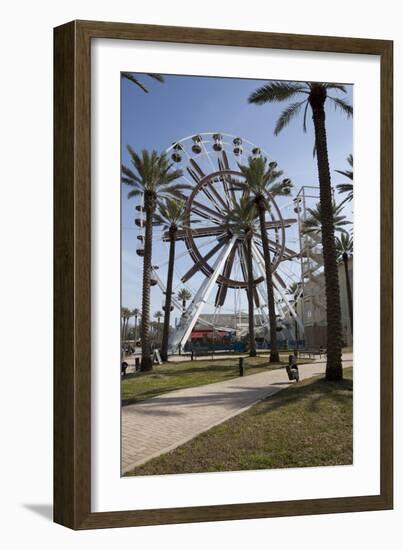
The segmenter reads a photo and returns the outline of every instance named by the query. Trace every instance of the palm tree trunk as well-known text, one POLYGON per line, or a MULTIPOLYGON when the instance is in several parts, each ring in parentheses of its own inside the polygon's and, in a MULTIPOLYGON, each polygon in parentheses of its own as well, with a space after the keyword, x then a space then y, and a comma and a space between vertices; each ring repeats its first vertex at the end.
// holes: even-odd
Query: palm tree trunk
POLYGON ((172 295, 173 275, 175 254, 176 234, 176 229, 174 230, 170 230, 170 243, 169 254, 168 271, 167 280, 166 295, 164 317, 163 333, 161 353, 161 357, 162 361, 167 361, 168 357, 168 345, 169 333, 170 319, 172 295))
POLYGON ((266 209, 263 200, 259 200, 257 204, 259 216, 260 228, 263 249, 263 253, 265 266, 269 316, 270 332, 271 345, 270 362, 279 362, 279 356, 277 343, 276 319, 274 297, 274 290, 272 278, 271 263, 270 253, 265 220, 265 211, 266 209))
POLYGON ((324 104, 327 95, 321 90, 318 94, 311 94, 309 101, 312 106, 315 135, 316 151, 320 192, 320 201, 322 213, 322 239, 326 293, 327 325, 327 355, 326 376, 327 380, 335 381, 343 379, 342 362, 342 331, 340 297, 337 260, 334 236, 333 202, 329 167, 324 104))
POLYGON ((137 334, 137 316, 135 316, 135 328, 134 332, 135 346, 136 348, 137 334))
POLYGON ((353 307, 352 296, 350 280, 348 270, 348 255, 345 253, 343 253, 343 260, 345 272, 346 284, 348 303, 349 312, 350 324, 351 333, 353 336, 353 307))
POLYGON ((252 257, 251 236, 247 238, 247 248, 246 261, 247 265, 248 285, 248 314, 249 336, 249 353, 250 357, 256 357, 256 347, 254 327, 254 307, 253 284, 253 274, 252 257))
POLYGON ((150 289, 151 271, 152 249, 152 221, 155 208, 155 194, 145 190, 144 198, 145 202, 144 207, 146 214, 144 248, 143 277, 142 302, 142 315, 141 338, 142 354, 140 371, 146 371, 152 370, 151 346, 150 335, 150 289))

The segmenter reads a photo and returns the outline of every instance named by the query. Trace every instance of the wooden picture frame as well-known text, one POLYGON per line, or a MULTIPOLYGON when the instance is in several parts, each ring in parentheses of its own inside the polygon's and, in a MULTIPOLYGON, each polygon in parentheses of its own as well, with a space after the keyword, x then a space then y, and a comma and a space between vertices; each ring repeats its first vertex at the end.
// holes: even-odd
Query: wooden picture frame
POLYGON ((74 21, 56 28, 54 32, 54 190, 55 194, 54 217, 54 293, 54 517, 54 521, 73 529, 102 528, 239 519, 391 509, 393 505, 393 402, 392 347, 393 343, 392 236, 393 126, 392 83, 393 45, 391 41, 366 39, 300 35, 85 21, 74 21), (91 41, 95 38, 105 38, 291 50, 363 54, 380 56, 381 70, 381 269, 381 406, 380 417, 381 423, 380 494, 367 496, 161 509, 92 513, 90 502, 91 459, 90 370, 91 341, 90 242, 91 201, 90 190, 90 119, 91 41))

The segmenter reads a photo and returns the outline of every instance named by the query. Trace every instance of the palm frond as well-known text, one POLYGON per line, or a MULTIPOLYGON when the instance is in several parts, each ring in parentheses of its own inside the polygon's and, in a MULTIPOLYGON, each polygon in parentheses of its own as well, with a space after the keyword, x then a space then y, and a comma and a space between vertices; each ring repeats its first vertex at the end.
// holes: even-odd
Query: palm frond
POLYGON ((292 182, 289 180, 283 180, 283 181, 273 184, 269 189, 270 194, 274 196, 285 196, 290 194, 293 186, 292 182))
POLYGON ((148 89, 146 87, 141 81, 136 78, 130 73, 126 72, 122 72, 121 74, 122 78, 124 78, 130 81, 136 85, 140 88, 146 93, 148 93, 148 89))
MULTIPOLYGON (((311 233, 320 234, 322 229, 322 208, 320 203, 317 203, 316 208, 306 208, 309 215, 304 221, 302 229, 303 233, 311 233)), ((344 227, 353 223, 345 218, 347 217, 341 214, 343 207, 343 203, 336 205, 334 202, 332 208, 333 212, 333 216, 334 230, 340 233, 347 233, 344 227)))
POLYGON ((344 193, 348 193, 353 192, 353 184, 347 183, 343 184, 339 184, 335 187, 337 188, 339 192, 344 193))
POLYGON ((305 134, 307 131, 307 127, 306 122, 308 106, 309 106, 309 102, 307 100, 306 105, 304 110, 303 123, 303 130, 305 134))
POLYGON ((143 194, 143 192, 137 189, 132 189, 128 194, 128 199, 135 197, 137 197, 143 194))
POLYGON ((343 92, 344 93, 346 93, 346 89, 344 85, 335 83, 323 83, 323 86, 327 89, 336 89, 343 92))
POLYGON ((160 74, 156 73, 147 73, 148 76, 153 79, 161 83, 164 83, 165 81, 164 77, 160 74))
POLYGON ((347 256, 352 256, 354 248, 353 239, 352 235, 349 233, 342 233, 341 235, 336 237, 335 241, 336 249, 337 256, 340 261, 344 254, 347 254, 347 256))
POLYGON ((259 88, 250 94, 247 102, 261 105, 270 102, 279 102, 291 98, 297 94, 302 93, 308 94, 306 86, 300 83, 275 81, 267 84, 259 88))
POLYGON ((335 170, 335 172, 336 172, 352 180, 353 180, 353 171, 349 170, 344 171, 340 170, 335 170))
POLYGON ((293 103, 286 107, 281 114, 276 124, 274 132, 275 135, 278 135, 283 128, 290 122, 292 118, 298 114, 302 106, 307 100, 303 100, 305 101, 293 103))
POLYGON ((352 116, 353 116, 353 107, 345 101, 339 98, 331 96, 327 97, 334 103, 335 109, 339 109, 346 114, 348 118, 352 116))

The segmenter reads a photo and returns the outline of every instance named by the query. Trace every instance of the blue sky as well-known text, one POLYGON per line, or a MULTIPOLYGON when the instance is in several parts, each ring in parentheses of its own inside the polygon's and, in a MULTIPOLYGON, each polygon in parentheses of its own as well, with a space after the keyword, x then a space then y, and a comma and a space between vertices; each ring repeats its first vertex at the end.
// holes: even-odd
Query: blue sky
MULTIPOLYGON (((297 117, 276 137, 273 132, 275 123, 285 104, 250 105, 247 101, 249 94, 266 81, 259 80, 164 75, 165 83, 161 84, 142 74, 135 75, 150 89, 148 95, 126 79, 122 79, 122 160, 124 164, 130 164, 126 147, 129 143, 135 150, 148 149, 164 150, 174 142, 186 136, 205 132, 214 131, 241 136, 264 149, 294 183, 294 195, 302 185, 317 185, 317 171, 316 160, 313 156, 313 131, 310 112, 308 118, 308 133, 304 134, 302 128, 302 115, 297 117)), ((138 244, 134 221, 136 200, 127 200, 128 186, 122 186, 122 305, 130 308, 141 307, 141 258, 136 255, 135 250, 138 244)), ((348 119, 339 111, 335 111, 332 105, 328 105, 326 118, 330 166, 333 185, 345 182, 345 178, 333 170, 346 168, 346 158, 352 151, 353 130, 352 119, 348 119)), ((152 293, 152 312, 161 309, 163 298, 158 288, 154 287, 152 293)), ((156 259, 166 254, 166 248, 157 248, 155 252, 156 259)), ((347 100, 352 103, 353 86, 347 86, 347 100)))

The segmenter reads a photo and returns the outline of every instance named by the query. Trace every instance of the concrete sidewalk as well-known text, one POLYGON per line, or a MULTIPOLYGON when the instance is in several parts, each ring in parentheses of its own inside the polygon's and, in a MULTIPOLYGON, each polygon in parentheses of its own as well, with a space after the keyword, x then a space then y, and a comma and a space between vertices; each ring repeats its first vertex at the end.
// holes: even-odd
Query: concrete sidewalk
MULTIPOLYGON (((122 407, 122 474, 123 474, 159 455, 167 452, 192 439, 199 434, 246 410, 259 401, 289 386, 293 382, 289 382, 285 368, 196 387, 170 392, 133 405, 122 407)), ((325 359, 299 366, 300 379, 308 378, 325 372, 325 359)), ((352 353, 343 354, 343 367, 352 366, 352 353)))

